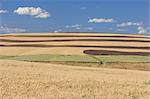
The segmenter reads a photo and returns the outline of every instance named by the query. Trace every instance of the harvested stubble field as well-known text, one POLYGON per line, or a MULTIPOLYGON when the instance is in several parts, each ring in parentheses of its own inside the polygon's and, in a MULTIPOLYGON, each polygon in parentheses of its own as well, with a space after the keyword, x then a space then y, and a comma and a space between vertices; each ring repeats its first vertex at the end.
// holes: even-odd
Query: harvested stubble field
POLYGON ((27 99, 59 99, 57 98, 66 99, 131 99, 150 99, 150 51, 150 37, 148 36, 137 35, 117 34, 99 34, 77 33, 65 33, 33 34, 6 34, 0 35, 0 98, 27 99))

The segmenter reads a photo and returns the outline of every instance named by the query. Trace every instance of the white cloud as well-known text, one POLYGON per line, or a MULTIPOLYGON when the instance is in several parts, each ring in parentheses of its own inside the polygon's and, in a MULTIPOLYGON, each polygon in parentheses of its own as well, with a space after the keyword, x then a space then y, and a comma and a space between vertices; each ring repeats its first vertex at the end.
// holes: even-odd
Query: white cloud
POLYGON ((70 29, 68 28, 72 29, 73 29, 73 28, 78 30, 82 28, 80 27, 83 25, 78 24, 75 24, 71 25, 66 25, 65 28, 66 28, 70 29))
POLYGON ((93 27, 89 27, 82 25, 78 24, 74 24, 72 25, 66 25, 65 28, 69 29, 73 29, 80 30, 81 29, 90 31, 93 30, 93 27))
POLYGON ((143 28, 145 27, 140 26, 137 28, 139 32, 137 33, 142 34, 146 32, 147 31, 143 28))
POLYGON ((26 30, 24 29, 19 28, 15 28, 5 27, 1 26, 0 29, 0 34, 1 32, 6 33, 13 33, 26 32, 26 30))
POLYGON ((59 30, 55 30, 54 33, 57 33, 62 31, 62 29, 57 29, 59 30))
POLYGON ((14 13, 18 14, 19 15, 27 15, 34 16, 36 18, 48 18, 50 15, 46 10, 42 9, 39 7, 21 7, 17 8, 15 11, 14 9, 14 13))
POLYGON ((79 24, 75 24, 71 25, 66 25, 65 28, 76 28, 82 26, 79 24))
POLYGON ((139 26, 137 29, 139 34, 150 34, 150 27, 144 28, 144 26, 139 26))
POLYGON ((7 12, 9 11, 5 10, 0 9, 0 14, 3 13, 9 13, 7 12))
POLYGON ((112 23, 116 21, 112 18, 108 19, 104 18, 92 18, 87 21, 90 23, 112 23))
POLYGON ((141 22, 124 22, 120 24, 117 24, 117 27, 120 27, 116 30, 121 31, 122 30, 125 28, 134 27, 132 26, 136 27, 137 30, 139 34, 149 34, 150 32, 150 27, 145 27, 143 23, 141 22), (123 29, 119 29, 122 28, 123 28, 123 29))
POLYGON ((144 23, 136 22, 123 22, 125 23, 117 24, 117 27, 126 27, 135 26, 139 26, 143 24, 144 23))

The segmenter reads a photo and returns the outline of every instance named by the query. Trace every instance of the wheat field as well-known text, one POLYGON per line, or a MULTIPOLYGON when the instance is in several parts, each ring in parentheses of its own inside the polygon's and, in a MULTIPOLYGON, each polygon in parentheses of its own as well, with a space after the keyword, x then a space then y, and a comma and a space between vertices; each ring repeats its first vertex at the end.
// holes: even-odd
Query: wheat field
POLYGON ((63 65, 59 65, 42 63, 38 63, 32 62, 33 63, 25 62, 13 61, 1 60, 0 63, 0 80, 1 78, 0 85, 0 97, 4 99, 6 99, 12 97, 15 99, 59 99, 113 99, 149 99, 150 97, 150 78, 150 72, 142 71, 131 70, 109 69, 95 68, 89 67, 91 68, 85 67, 75 67, 63 65))
MULTIPOLYGON (((72 63, 73 65, 70 64, 58 63, 52 61, 50 62, 38 62, 28 61, 24 60, 24 54, 29 61, 31 57, 31 59, 36 60, 31 55, 37 55, 39 60, 40 55, 47 55, 49 56, 54 55, 54 60, 56 56, 63 55, 67 55, 67 57, 71 57, 80 55, 87 56, 83 52, 86 50, 103 50, 112 51, 133 52, 139 53, 141 52, 146 53, 150 53, 150 45, 149 36, 138 35, 118 34, 108 34, 68 33, 44 33, 38 34, 31 33, 27 34, 0 34, 0 57, 2 56, 6 58, 0 58, 0 99, 150 99, 150 82, 149 61, 147 60, 145 63, 140 60, 144 57, 149 60, 150 58, 149 54, 145 56, 139 56, 142 57, 138 59, 135 58, 131 58, 130 55, 126 59, 130 60, 135 59, 134 65, 131 63, 117 63, 116 67, 115 64, 110 67, 112 68, 99 67, 91 65, 92 66, 86 66, 87 63, 83 66, 78 63, 72 63), (119 67, 124 66, 124 64, 128 65, 128 68, 117 69, 118 65, 119 67), (141 67, 146 69, 136 69, 136 67, 141 67), (133 68, 134 66, 134 70, 131 70, 129 64, 133 68), (8 58, 12 56, 17 59, 8 58), (22 60, 19 58, 23 58, 22 60)), ((105 66, 109 67, 109 64, 106 63, 105 66)), ((127 56, 121 56, 122 58, 127 56)), ((41 60, 45 61, 44 58, 41 60)), ((75 57, 71 59, 76 59, 75 57)))

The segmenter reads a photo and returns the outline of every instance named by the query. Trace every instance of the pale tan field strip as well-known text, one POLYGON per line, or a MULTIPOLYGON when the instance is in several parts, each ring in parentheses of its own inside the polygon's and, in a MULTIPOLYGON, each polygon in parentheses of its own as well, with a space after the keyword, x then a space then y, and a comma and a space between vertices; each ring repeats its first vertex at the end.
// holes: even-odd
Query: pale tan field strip
POLYGON ((82 53, 86 50, 102 50, 113 51, 132 52, 146 52, 149 56, 150 48, 150 37, 148 36, 137 35, 117 34, 95 34, 81 33, 83 34, 77 33, 47 33, 36 34, 32 33, 28 34, 6 34, 0 35, 0 49, 1 47, 0 54, 2 55, 6 52, 8 51, 8 54, 13 48, 17 50, 13 52, 20 55, 20 52, 24 52, 24 55, 32 52, 30 49, 26 51, 25 52, 23 51, 29 48, 26 47, 31 47, 31 49, 35 49, 33 53, 46 54, 55 54, 54 51, 55 49, 58 54, 61 50, 61 54, 77 54, 80 55, 85 53, 82 53), (74 52, 71 50, 75 50, 77 49, 81 51, 74 52), (38 52, 35 51, 38 50, 38 52))
POLYGON ((59 65, 42 63, 30 62, 14 61, 4 60, 0 60, 0 98, 3 99, 149 99, 150 97, 150 72, 142 71, 131 70, 109 69, 83 67, 75 66, 59 65))
POLYGON ((18 33, 12 34, 14 33, 10 34, 4 34, 0 35, 0 37, 113 37, 111 36, 116 37, 126 37, 131 38, 129 37, 135 38, 133 37, 138 38, 150 38, 150 37, 142 35, 130 34, 116 34, 112 33, 114 34, 110 33, 25 33, 27 34, 20 33, 16 34, 18 33))

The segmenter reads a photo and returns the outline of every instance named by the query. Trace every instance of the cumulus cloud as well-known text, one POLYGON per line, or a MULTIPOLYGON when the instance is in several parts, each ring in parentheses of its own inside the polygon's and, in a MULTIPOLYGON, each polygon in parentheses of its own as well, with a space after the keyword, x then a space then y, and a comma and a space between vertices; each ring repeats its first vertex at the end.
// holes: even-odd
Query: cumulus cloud
POLYGON ((26 32, 26 30, 25 29, 17 28, 13 28, 1 26, 0 29, 0 33, 17 33, 26 32))
POLYGON ((136 22, 123 22, 125 23, 117 24, 117 27, 126 27, 135 26, 139 26, 143 24, 144 23, 136 22))
POLYGON ((137 29, 139 34, 150 34, 150 27, 145 28, 144 26, 139 26, 137 29))
POLYGON ((49 14, 46 10, 39 8, 41 7, 21 7, 17 8, 15 11, 14 9, 14 13, 18 14, 19 15, 27 15, 34 16, 36 18, 48 18, 50 16, 50 12, 49 14))
POLYGON ((5 10, 0 9, 0 14, 3 13, 9 13, 7 12, 9 11, 5 10))
POLYGON ((139 34, 149 34, 150 32, 150 27, 145 27, 143 23, 141 22, 124 22, 120 24, 117 24, 118 29, 116 30, 120 31, 125 29, 123 28, 133 27, 134 26, 137 30, 139 34))
POLYGON ((146 31, 144 27, 140 26, 137 28, 139 32, 137 33, 142 34, 146 32, 146 31))
POLYGON ((112 18, 108 19, 104 18, 92 18, 87 21, 90 23, 112 23, 116 21, 112 18))

